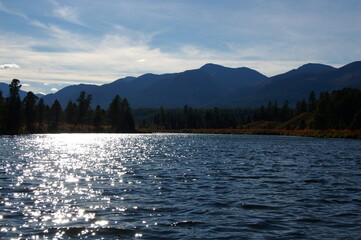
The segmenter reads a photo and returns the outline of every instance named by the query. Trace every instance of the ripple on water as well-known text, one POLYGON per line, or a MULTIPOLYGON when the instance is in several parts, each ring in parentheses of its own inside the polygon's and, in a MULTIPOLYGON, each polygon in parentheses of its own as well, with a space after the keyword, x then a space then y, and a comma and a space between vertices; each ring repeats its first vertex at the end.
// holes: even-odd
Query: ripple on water
POLYGON ((0 137, 0 233, 3 238, 34 239, 38 238, 89 239, 241 239, 359 239, 361 216, 361 193, 358 184, 361 180, 359 141, 349 140, 301 138, 296 137, 174 134, 57 134, 53 135, 32 135, 12 137, 0 137))

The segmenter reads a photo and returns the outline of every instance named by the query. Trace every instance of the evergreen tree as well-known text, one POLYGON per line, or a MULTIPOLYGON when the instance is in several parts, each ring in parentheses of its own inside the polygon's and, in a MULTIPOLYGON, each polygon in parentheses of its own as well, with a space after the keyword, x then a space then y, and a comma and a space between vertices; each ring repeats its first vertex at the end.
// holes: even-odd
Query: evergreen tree
POLYGON ((0 91, 0 134, 3 134, 4 133, 5 123, 5 99, 3 98, 2 91, 0 91))
POLYGON ((55 100, 53 104, 50 109, 50 131, 57 131, 60 125, 61 119, 62 109, 60 104, 58 100, 55 100))
POLYGON ((273 118, 273 114, 272 116, 273 110, 273 105, 271 101, 269 101, 266 112, 266 118, 265 120, 271 121, 273 118))
POLYGON ((109 123, 110 123, 112 130, 117 131, 119 131, 121 122, 120 123, 121 113, 121 99, 119 95, 116 95, 110 104, 108 110, 109 123))
POLYGON ((296 103, 296 114, 298 115, 302 113, 307 112, 307 104, 305 100, 303 100, 301 101, 296 103))
POLYGON ((272 116, 271 120, 276 121, 274 120, 279 120, 279 113, 278 102, 276 101, 274 101, 274 103, 272 107, 272 116))
POLYGON ((65 115, 65 119, 66 123, 70 124, 74 124, 75 126, 76 122, 78 113, 77 112, 77 105, 70 100, 69 100, 66 107, 64 111, 65 115))
POLYGON ((361 129, 361 110, 359 110, 354 116, 351 126, 351 129, 361 129))
POLYGON ((92 98, 92 95, 89 94, 88 96, 85 92, 86 91, 82 91, 80 94, 80 95, 77 100, 78 104, 78 115, 75 126, 76 125, 80 124, 82 128, 86 118, 86 116, 89 110, 92 98))
POLYGON ((261 105, 260 110, 259 108, 259 113, 257 117, 259 118, 257 119, 254 120, 265 120, 266 118, 266 110, 264 106, 265 105, 261 105))
POLYGON ((103 110, 101 109, 99 105, 97 105, 95 110, 94 112, 93 123, 93 127, 94 125, 95 129, 100 130, 102 125, 104 124, 104 115, 105 115, 103 110))
POLYGON ((46 104, 45 106, 44 101, 42 97, 38 102, 37 106, 36 107, 37 114, 38 130, 40 132, 42 132, 44 127, 45 117, 45 112, 46 104))
POLYGON ((289 103, 288 100, 284 100, 286 101, 284 102, 281 110, 281 119, 282 121, 286 121, 292 118, 292 111, 289 107, 289 103))
POLYGON ((307 106, 307 110, 310 112, 312 112, 316 111, 317 105, 317 100, 316 95, 314 91, 312 91, 309 95, 307 106))
POLYGON ((332 105, 330 96, 328 92, 324 92, 326 93, 321 93, 320 98, 318 102, 316 114, 315 113, 314 127, 317 129, 328 129, 333 127, 332 121, 333 119, 332 109, 332 105))
POLYGON ((26 124, 26 131, 30 133, 34 133, 35 131, 36 111, 36 102, 38 98, 33 92, 29 91, 23 101, 24 109, 26 124))
POLYGON ((10 94, 6 101, 7 105, 6 126, 6 133, 12 135, 19 134, 21 129, 21 102, 19 92, 21 87, 20 82, 18 79, 13 79, 11 83, 9 85, 9 90, 10 94))
POLYGON ((357 89, 345 88, 344 89, 335 91, 332 92, 330 98, 331 98, 333 115, 335 119, 334 120, 335 128, 339 128, 341 129, 345 128, 349 128, 353 122, 354 116, 361 108, 361 90, 357 89))
POLYGON ((121 131, 126 132, 133 132, 135 131, 135 127, 134 120, 132 114, 131 109, 128 102, 126 98, 122 100, 121 105, 121 131))

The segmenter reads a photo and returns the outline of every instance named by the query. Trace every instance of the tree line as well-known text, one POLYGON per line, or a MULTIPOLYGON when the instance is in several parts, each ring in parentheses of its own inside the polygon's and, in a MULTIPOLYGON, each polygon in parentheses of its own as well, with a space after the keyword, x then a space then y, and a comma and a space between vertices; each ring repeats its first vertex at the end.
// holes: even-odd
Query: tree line
POLYGON ((83 91, 75 102, 69 101, 64 110, 57 99, 50 106, 45 104, 43 99, 38 97, 32 92, 28 92, 22 101, 19 94, 21 85, 19 80, 15 79, 9 85, 9 96, 4 98, 0 90, 0 134, 10 134, 56 132, 135 132, 135 119, 139 128, 176 130, 183 129, 226 129, 251 128, 251 124, 257 122, 275 122, 286 123, 296 118, 301 119, 289 129, 361 129, 361 89, 346 88, 331 92, 321 92, 318 98, 313 90, 307 98, 298 102, 293 106, 286 100, 280 105, 275 101, 256 108, 243 108, 223 109, 215 107, 211 109, 193 108, 187 105, 179 109, 166 109, 162 107, 158 109, 140 109, 132 110, 126 98, 121 99, 119 95, 115 96, 107 109, 103 109, 98 105, 93 110, 91 106, 92 96, 83 91))
POLYGON ((294 107, 290 107, 288 100, 284 101, 282 105, 278 105, 277 101, 269 102, 266 106, 262 105, 257 108, 249 108, 221 109, 216 107, 212 109, 199 109, 190 107, 185 105, 183 109, 165 109, 161 106, 154 114, 153 119, 143 119, 139 126, 144 128, 151 127, 161 129, 209 129, 232 128, 248 128, 248 124, 261 121, 276 122, 286 122, 305 113, 309 113, 311 118, 308 124, 303 118, 294 129, 303 129, 307 128, 314 129, 361 129, 361 89, 344 88, 344 89, 331 92, 321 92, 318 99, 314 90, 310 93, 307 100, 302 100, 296 103, 294 107))
POLYGON ((82 91, 75 102, 69 101, 63 110, 60 103, 57 99, 51 106, 45 104, 42 98, 39 99, 33 92, 29 91, 22 101, 19 94, 21 86, 19 79, 13 79, 9 86, 9 96, 4 98, 0 90, 0 134, 6 134, 13 135, 25 133, 63 132, 91 131, 96 132, 135 132, 135 126, 132 111, 126 98, 121 99, 119 95, 115 96, 107 110, 102 109, 99 105, 94 109, 91 108, 92 95, 82 91))

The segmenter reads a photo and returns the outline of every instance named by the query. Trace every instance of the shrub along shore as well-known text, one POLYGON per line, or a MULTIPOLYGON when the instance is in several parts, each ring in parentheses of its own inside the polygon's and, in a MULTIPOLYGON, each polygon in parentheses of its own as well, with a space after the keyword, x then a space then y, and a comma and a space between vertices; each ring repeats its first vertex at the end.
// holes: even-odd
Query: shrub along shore
POLYGON ((231 134, 254 135, 274 135, 297 136, 305 137, 328 138, 340 138, 357 139, 361 139, 361 130, 340 130, 336 129, 320 130, 308 129, 298 130, 276 129, 190 129, 168 130, 164 129, 160 130, 159 129, 155 130, 147 129, 139 129, 138 132, 147 133, 182 133, 205 134, 231 134))
POLYGON ((9 84, 9 96, 4 98, 0 90, 0 134, 9 135, 41 133, 151 133, 156 132, 187 133, 232 134, 287 135, 332 138, 348 138, 361 139, 361 89, 345 88, 337 91, 320 93, 318 99, 314 92, 310 93, 307 101, 302 99, 292 108, 286 99, 280 107, 276 101, 269 102, 267 106, 263 105, 257 108, 235 108, 231 109, 214 107, 213 109, 193 108, 186 105, 182 108, 166 109, 161 106, 159 109, 136 109, 132 110, 126 98, 116 95, 107 108, 103 109, 98 105, 93 109, 91 104, 92 96, 83 91, 79 95, 75 102, 69 101, 63 111, 60 101, 55 100, 53 104, 47 105, 32 92, 28 92, 25 98, 21 99, 19 93, 21 86, 19 80, 15 79, 9 84))

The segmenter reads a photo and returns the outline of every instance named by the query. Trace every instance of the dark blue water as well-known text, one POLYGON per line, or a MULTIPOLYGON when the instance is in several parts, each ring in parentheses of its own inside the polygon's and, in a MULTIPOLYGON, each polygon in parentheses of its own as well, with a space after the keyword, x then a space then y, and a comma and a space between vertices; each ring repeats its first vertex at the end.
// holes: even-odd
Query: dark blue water
POLYGON ((274 136, 160 134, 137 134, 133 135, 111 134, 60 134, 56 135, 35 135, 12 137, 0 137, 0 239, 220 239, 361 239, 361 140, 323 139, 274 136))

